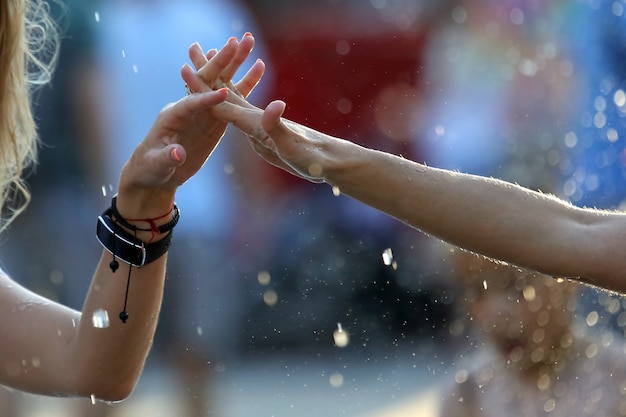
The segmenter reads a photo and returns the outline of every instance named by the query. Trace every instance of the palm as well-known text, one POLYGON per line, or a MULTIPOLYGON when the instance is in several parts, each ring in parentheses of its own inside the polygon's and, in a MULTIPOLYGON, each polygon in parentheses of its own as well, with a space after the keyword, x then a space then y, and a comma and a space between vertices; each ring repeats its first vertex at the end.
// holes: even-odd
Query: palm
MULTIPOLYGON (((245 35, 240 44, 235 40, 230 39, 221 51, 212 51, 205 57, 199 45, 195 44, 190 47, 190 56, 195 66, 200 69, 197 74, 188 66, 183 67, 182 76, 191 91, 205 94, 192 94, 163 109, 145 141, 139 147, 132 158, 139 161, 129 166, 142 166, 148 168, 137 172, 132 167, 130 174, 139 184, 174 189, 183 184, 203 166, 223 136, 227 127, 227 123, 215 117, 214 113, 223 99, 211 98, 212 87, 225 83, 229 83, 236 71, 248 56, 254 44, 254 40, 251 35, 245 35), (165 148, 172 149, 174 144, 182 146, 175 148, 184 154, 184 162, 175 165, 169 164, 163 165, 160 161, 159 153, 165 148)), ((262 77, 264 69, 262 62, 256 62, 237 86, 246 97, 262 77)))
POLYGON ((187 157, 184 163, 176 169, 166 185, 178 186, 184 183, 202 167, 223 136, 227 127, 226 123, 216 119, 211 115, 209 111, 200 111, 192 116, 190 120, 173 120, 171 129, 164 125, 164 129, 173 132, 178 132, 178 142, 183 145, 187 153, 187 157))

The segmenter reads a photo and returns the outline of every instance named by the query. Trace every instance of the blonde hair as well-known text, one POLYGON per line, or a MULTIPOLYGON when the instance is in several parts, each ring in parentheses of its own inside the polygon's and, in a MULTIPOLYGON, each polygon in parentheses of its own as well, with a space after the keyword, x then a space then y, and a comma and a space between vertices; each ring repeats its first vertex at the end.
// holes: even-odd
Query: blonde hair
POLYGON ((58 55, 58 29, 49 13, 49 5, 43 0, 0 0, 0 207, 2 211, 0 218, 0 230, 4 230, 12 220, 23 211, 30 199, 30 194, 24 183, 23 176, 24 169, 36 161, 37 143, 37 132, 31 108, 31 97, 35 89, 49 81, 58 55))

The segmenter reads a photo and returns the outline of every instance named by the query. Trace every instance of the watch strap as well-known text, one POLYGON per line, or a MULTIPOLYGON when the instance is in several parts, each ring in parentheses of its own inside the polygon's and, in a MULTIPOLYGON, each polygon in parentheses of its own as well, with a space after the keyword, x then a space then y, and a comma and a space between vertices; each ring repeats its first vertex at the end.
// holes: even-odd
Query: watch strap
POLYGON ((145 265, 159 258, 167 252, 171 244, 173 230, 170 230, 164 238, 156 242, 150 243, 146 243, 138 239, 134 236, 118 225, 112 217, 112 210, 109 208, 98 217, 96 232, 96 237, 103 247, 117 258, 133 266, 140 267, 145 265))

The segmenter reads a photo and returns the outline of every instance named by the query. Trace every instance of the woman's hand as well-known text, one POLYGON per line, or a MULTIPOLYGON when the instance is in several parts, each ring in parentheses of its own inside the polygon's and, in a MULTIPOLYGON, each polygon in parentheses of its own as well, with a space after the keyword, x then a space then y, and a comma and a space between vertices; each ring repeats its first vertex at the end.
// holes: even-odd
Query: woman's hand
POLYGON ((229 89, 228 103, 211 109, 213 116, 223 121, 232 123, 246 134, 256 152, 268 162, 293 174, 314 182, 324 182, 324 172, 322 168, 321 160, 317 161, 319 146, 326 141, 338 140, 306 127, 281 118, 286 105, 281 101, 271 102, 265 111, 249 103, 245 99, 260 80, 265 67, 261 61, 257 61, 251 68, 242 81, 234 85, 231 81, 237 69, 249 54, 253 46, 253 37, 248 32, 241 41, 239 49, 232 58, 228 59, 211 49, 205 55, 197 44, 190 49, 190 58, 197 71, 197 74, 186 74, 185 80, 192 91, 209 91, 224 87, 229 89))
MULTIPOLYGON (((122 171, 118 193, 123 197, 118 200, 121 205, 130 207, 118 207, 127 217, 138 211, 137 206, 144 207, 149 203, 160 208, 154 208, 155 214, 171 206, 176 189, 189 179, 200 169, 217 145, 225 132, 227 123, 212 116, 216 108, 223 106, 229 91, 224 88, 214 91, 209 88, 198 89, 198 77, 190 66, 186 65, 181 70, 182 76, 191 91, 196 91, 175 103, 169 104, 162 110, 145 138, 136 149, 122 171), (136 200, 133 204, 127 203, 131 198, 136 200)), ((235 72, 248 56, 254 44, 254 38, 245 35, 241 42, 232 37, 221 50, 209 52, 211 59, 205 70, 207 75, 222 83, 229 83, 235 72)), ((238 85, 249 93, 258 82, 263 72, 263 66, 256 62, 238 85)), ((190 56, 196 59, 197 51, 205 58, 198 44, 190 46, 190 56)), ((146 213, 142 211, 144 218, 146 213)))

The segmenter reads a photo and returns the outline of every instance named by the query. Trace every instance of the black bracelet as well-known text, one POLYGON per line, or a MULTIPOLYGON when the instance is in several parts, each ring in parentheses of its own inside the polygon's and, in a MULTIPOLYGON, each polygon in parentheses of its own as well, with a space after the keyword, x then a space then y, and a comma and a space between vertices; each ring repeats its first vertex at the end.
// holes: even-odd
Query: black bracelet
POLYGON ((98 219, 96 234, 99 241, 103 247, 116 257, 129 264, 136 267, 141 267, 157 259, 166 253, 171 243, 173 231, 171 228, 168 234, 162 239, 153 243, 146 243, 138 239, 115 223, 120 221, 112 218, 112 211, 109 207, 98 219))
MULTIPOLYGON (((146 243, 137 238, 136 234, 139 229, 135 227, 127 227, 132 230, 134 234, 131 234, 118 225, 118 223, 122 224, 122 218, 113 219, 114 204, 115 200, 113 200, 112 207, 104 211, 98 218, 96 233, 97 238, 104 248, 112 254, 113 258, 109 265, 114 274, 119 267, 118 258, 129 264, 128 275, 123 309, 119 314, 120 320, 125 324, 129 317, 128 311, 126 311, 132 266, 141 267, 163 256, 168 250, 171 244, 173 229, 179 217, 179 211, 174 205, 173 209, 175 214, 173 220, 166 225, 162 226, 168 234, 162 239, 153 243, 146 243)), ((153 231, 154 234, 154 229, 146 229, 153 231)))
MULTIPOLYGON (((174 202, 172 209, 172 219, 167 223, 163 225, 153 228, 140 228, 136 226, 131 224, 125 219, 121 215, 117 209, 116 204, 116 195, 112 199, 110 208, 111 212, 111 217, 118 223, 126 228, 130 230, 137 231, 151 231, 153 232, 158 231, 158 233, 165 233, 173 229, 177 224, 179 220, 180 216, 180 211, 177 205, 174 202)), ((145 221, 151 224, 153 219, 140 219, 139 221, 145 221)))

